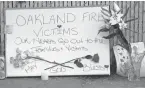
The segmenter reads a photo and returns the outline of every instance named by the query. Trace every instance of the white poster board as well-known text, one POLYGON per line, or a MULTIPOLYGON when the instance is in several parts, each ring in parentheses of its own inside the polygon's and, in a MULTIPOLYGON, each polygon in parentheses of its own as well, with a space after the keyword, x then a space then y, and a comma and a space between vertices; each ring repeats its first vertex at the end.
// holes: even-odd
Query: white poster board
POLYGON ((6 10, 6 48, 6 63, 7 75, 8 77, 23 76, 40 76, 42 71, 47 68, 46 72, 47 71, 50 76, 79 75, 110 75, 110 61, 109 44, 109 40, 104 39, 101 37, 109 33, 100 33, 98 36, 98 31, 104 23, 101 14, 101 7, 86 7, 84 8, 67 8, 45 9, 14 9, 16 10, 11 9, 6 10))

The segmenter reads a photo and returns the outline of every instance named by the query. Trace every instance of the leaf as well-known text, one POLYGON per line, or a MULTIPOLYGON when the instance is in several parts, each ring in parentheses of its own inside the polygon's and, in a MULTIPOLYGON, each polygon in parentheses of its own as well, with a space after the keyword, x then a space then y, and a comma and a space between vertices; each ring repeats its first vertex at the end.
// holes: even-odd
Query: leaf
POLYGON ((104 13, 102 14, 108 17, 109 17, 111 16, 106 13, 102 11, 100 12, 104 13))
POLYGON ((92 56, 90 55, 85 56, 86 59, 92 59, 92 56))
POLYGON ((125 13, 122 17, 122 19, 126 16, 130 8, 131 7, 128 7, 125 13))
POLYGON ((101 15, 105 22, 106 23, 108 23, 110 20, 106 18, 102 15, 101 15))
POLYGON ((128 51, 129 51, 128 42, 126 39, 121 37, 122 36, 117 36, 117 37, 120 42, 121 43, 122 43, 124 48, 128 51))
POLYGON ((80 62, 76 63, 76 64, 79 68, 83 67, 83 64, 80 62))
POLYGON ((125 21, 125 23, 133 21, 138 19, 139 18, 135 18, 133 19, 132 19, 125 21))
POLYGON ((76 66, 80 68, 84 66, 83 65, 82 63, 78 61, 78 59, 74 61, 74 64, 76 64, 76 66))
POLYGON ((111 9, 109 6, 109 12, 112 17, 111 9))
POLYGON ((117 13, 118 14, 124 9, 120 9, 117 13))
POLYGON ((109 39, 115 37, 117 34, 118 33, 113 33, 107 36, 105 36, 102 38, 109 39))
POLYGON ((110 10, 104 9, 106 8, 101 7, 102 10, 107 12, 111 15, 109 11, 110 10))
POLYGON ((99 59, 100 59, 98 54, 95 54, 92 59, 93 62, 98 63, 99 63, 99 59))
POLYGON ((106 28, 103 28, 99 30, 98 34, 101 32, 108 32, 110 30, 106 28))
POLYGON ((121 30, 119 28, 117 31, 118 36, 119 35, 118 39, 119 39, 121 43, 126 43, 124 44, 128 45, 128 42, 124 36, 121 30))
POLYGON ((108 29, 111 30, 113 31, 115 29, 113 25, 110 25, 112 26, 108 29))

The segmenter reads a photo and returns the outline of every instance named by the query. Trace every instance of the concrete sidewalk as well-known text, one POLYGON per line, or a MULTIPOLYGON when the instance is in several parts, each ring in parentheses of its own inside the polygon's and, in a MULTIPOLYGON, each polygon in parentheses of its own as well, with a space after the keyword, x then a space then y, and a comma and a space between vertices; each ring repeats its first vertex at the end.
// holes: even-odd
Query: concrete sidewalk
POLYGON ((111 76, 89 76, 85 77, 87 76, 77 77, 49 77, 51 78, 47 81, 43 81, 39 78, 41 77, 33 78, 8 78, 4 80, 0 80, 0 88, 145 88, 145 78, 141 78, 141 81, 135 82, 129 82, 127 78, 121 77, 117 75, 113 75, 111 76))

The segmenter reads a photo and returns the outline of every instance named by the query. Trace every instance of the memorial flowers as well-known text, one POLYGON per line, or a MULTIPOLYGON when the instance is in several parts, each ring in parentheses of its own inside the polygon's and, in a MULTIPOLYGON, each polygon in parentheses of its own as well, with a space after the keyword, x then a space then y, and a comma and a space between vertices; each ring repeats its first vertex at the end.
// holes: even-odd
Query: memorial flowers
MULTIPOLYGON (((114 7, 112 10, 111 8, 107 9, 102 7, 102 17, 104 18, 105 24, 105 25, 109 25, 109 27, 105 26, 99 30, 98 35, 101 32, 109 32, 109 31, 111 32, 108 36, 104 36, 103 38, 108 39, 110 39, 116 36, 117 38, 120 42, 122 46, 121 47, 125 49, 127 51, 128 59, 130 60, 126 60, 130 62, 124 62, 121 58, 121 62, 126 63, 125 68, 130 68, 128 69, 127 70, 128 80, 132 81, 133 80, 139 80, 140 72, 139 74, 140 68, 141 66, 140 66, 136 64, 140 64, 142 60, 145 55, 145 52, 141 53, 137 53, 137 51, 135 53, 131 51, 135 50, 133 49, 137 50, 136 47, 135 46, 132 50, 131 44, 132 43, 128 42, 123 33, 122 30, 128 30, 133 31, 127 28, 127 22, 130 22, 135 20, 139 18, 136 18, 132 19, 125 21, 124 22, 124 18, 127 14, 130 8, 129 6, 124 14, 121 13, 122 9, 114 2, 114 7), (112 32, 110 31, 113 31, 113 34, 112 32), (139 68, 137 68, 138 66, 139 68)), ((137 3, 136 2, 134 6, 136 6, 137 3)), ((135 32, 134 30, 133 32, 135 32)))

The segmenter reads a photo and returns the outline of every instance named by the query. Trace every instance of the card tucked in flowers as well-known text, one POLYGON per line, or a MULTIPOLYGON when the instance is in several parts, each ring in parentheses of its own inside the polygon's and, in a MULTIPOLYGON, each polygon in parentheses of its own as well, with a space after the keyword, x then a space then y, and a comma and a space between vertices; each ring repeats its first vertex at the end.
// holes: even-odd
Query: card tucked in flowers
MULTIPOLYGON (((117 74, 121 75, 122 76, 128 76, 128 74, 127 74, 129 70, 131 62, 130 64, 130 62, 129 55, 126 49, 124 48, 120 45, 117 45, 113 47, 115 56, 116 57, 117 67, 117 74)), ((139 42, 135 43, 131 43, 132 51, 132 55, 131 55, 133 59, 135 69, 137 70, 138 68, 140 71, 140 75, 141 77, 145 77, 145 69, 144 71, 145 65, 145 56, 144 58, 145 54, 145 50, 144 43, 142 42, 139 42)))

